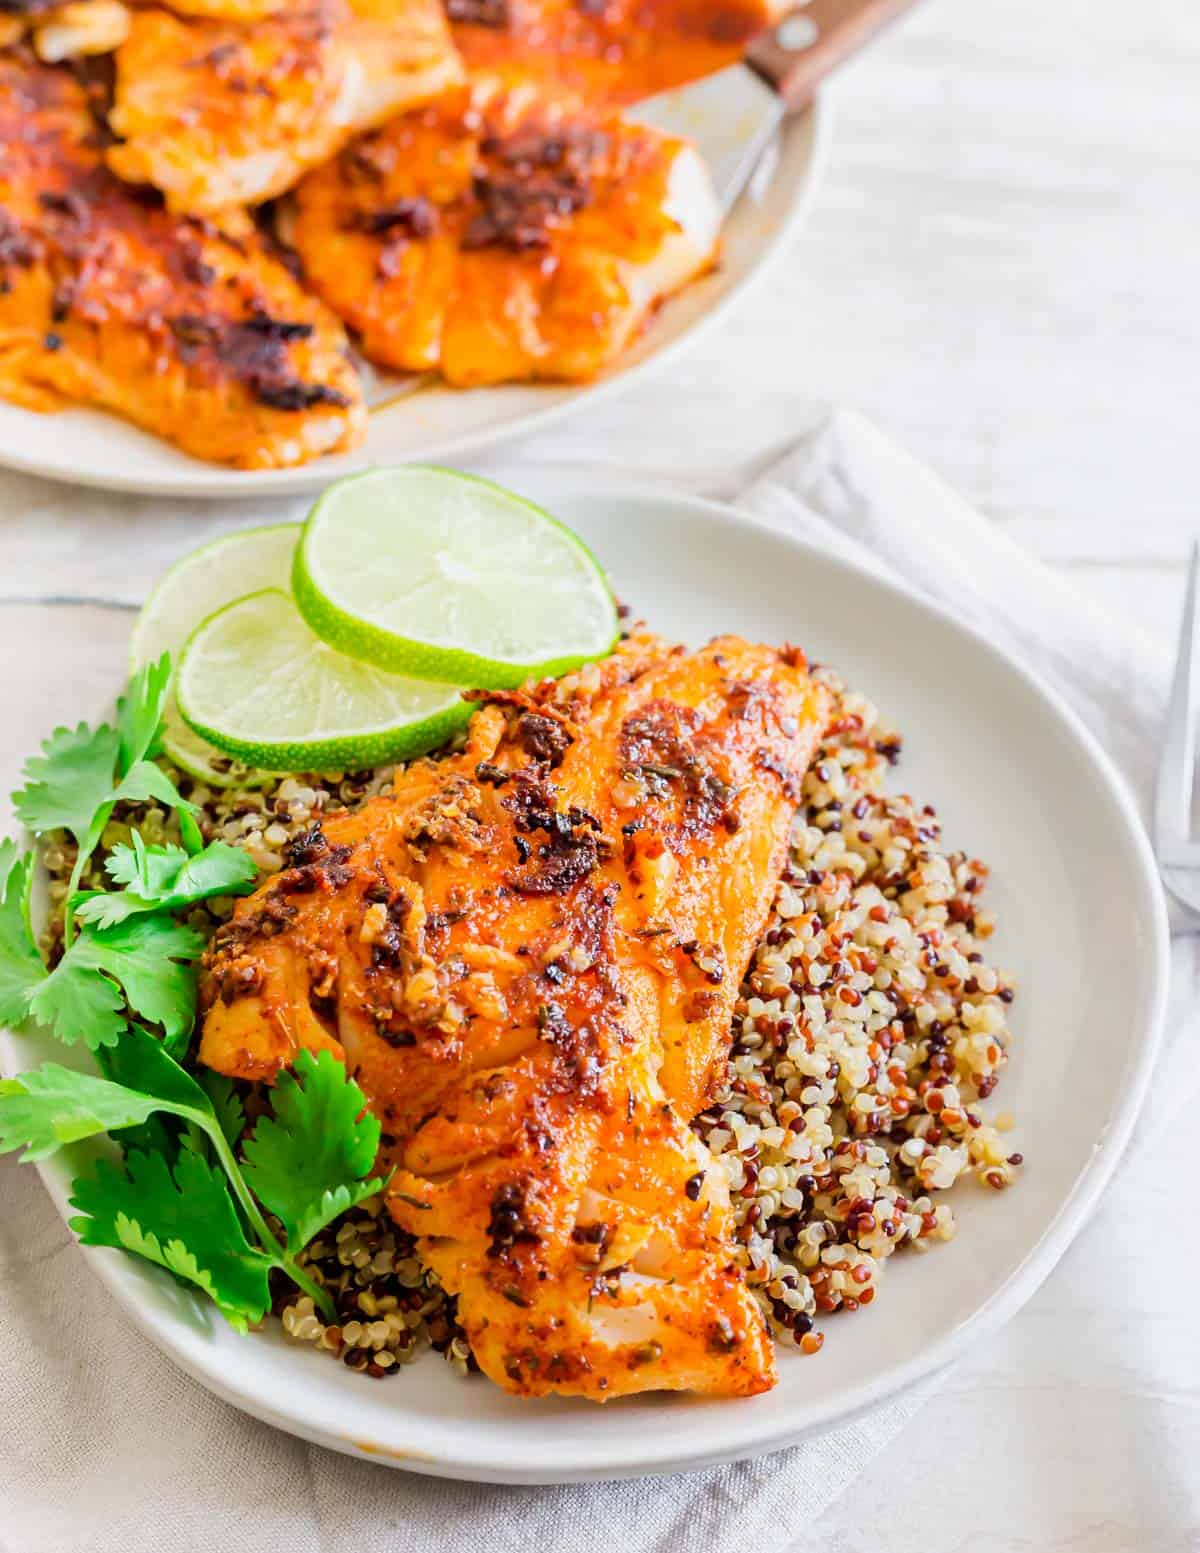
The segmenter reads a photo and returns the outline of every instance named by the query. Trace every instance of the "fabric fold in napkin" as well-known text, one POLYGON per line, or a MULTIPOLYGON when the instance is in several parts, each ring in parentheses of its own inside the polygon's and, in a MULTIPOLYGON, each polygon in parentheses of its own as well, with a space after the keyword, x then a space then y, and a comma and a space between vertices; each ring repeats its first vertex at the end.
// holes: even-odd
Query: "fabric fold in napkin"
MULTIPOLYGON (((603 1546, 629 1553, 784 1553, 896 1435, 938 1383, 936 1377, 852 1425, 773 1457, 669 1478, 553 1488, 501 1488, 430 1480, 335 1455, 259 1424, 205 1393, 146 1344, 83 1265, 33 1171, 0 1161, 0 1396, 6 1424, 0 1464, 0 1553, 201 1553, 424 1553, 448 1547, 505 1552, 585 1553, 603 1546)), ((1042 674, 1092 729, 1145 805, 1160 733, 1169 664, 1158 645, 1116 623, 997 529, 857 414, 833 410, 743 495, 742 503, 766 521, 836 550, 943 603, 1042 674)), ((1168 1038, 1149 1104, 1159 1122, 1185 1105, 1200 1081, 1194 940, 1177 941, 1168 1038)))

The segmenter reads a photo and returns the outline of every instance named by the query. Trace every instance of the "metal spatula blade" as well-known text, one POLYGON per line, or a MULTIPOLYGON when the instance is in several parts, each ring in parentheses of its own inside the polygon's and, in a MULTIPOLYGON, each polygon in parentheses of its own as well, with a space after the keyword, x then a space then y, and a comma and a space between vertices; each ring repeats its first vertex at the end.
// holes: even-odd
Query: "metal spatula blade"
POLYGON ((693 142, 706 164, 724 213, 728 212, 744 188, 785 115, 785 100, 747 66, 740 64, 725 69, 688 86, 663 93, 639 103, 629 115, 638 122, 693 142))
POLYGON ((645 100, 630 112, 633 119, 693 142, 705 160, 724 211, 728 212, 746 185, 786 115, 808 107, 819 83, 888 22, 913 5, 916 0, 799 0, 802 5, 749 45, 745 63, 734 65, 694 83, 645 100))

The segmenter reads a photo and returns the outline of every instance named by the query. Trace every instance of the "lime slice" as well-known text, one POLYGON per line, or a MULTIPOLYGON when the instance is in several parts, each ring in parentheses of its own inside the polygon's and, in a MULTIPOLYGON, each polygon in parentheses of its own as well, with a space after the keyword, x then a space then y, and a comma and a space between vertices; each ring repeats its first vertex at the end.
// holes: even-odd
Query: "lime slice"
POLYGON ((220 608, 248 592, 271 588, 288 589, 293 553, 301 531, 297 523, 282 523, 235 532, 220 538, 182 557, 164 574, 151 593, 134 624, 130 645, 131 668, 136 668, 168 651, 177 658, 196 627, 220 608))
MULTIPOLYGON (((176 562, 155 587, 135 622, 130 643, 130 668, 135 669, 169 651, 177 668, 184 645, 198 625, 220 608, 250 591, 271 587, 287 589, 300 525, 286 523, 251 529, 220 538, 176 562)), ((253 771, 199 737, 181 718, 172 696, 165 713, 164 750, 182 770, 213 787, 254 787, 272 779, 267 773, 253 771)))
POLYGON ((274 771, 360 769, 421 754, 442 743, 468 720, 472 709, 455 686, 389 674, 334 650, 313 634, 286 593, 266 589, 227 605, 200 625, 185 647, 175 686, 179 707, 187 725, 208 742, 252 765, 274 771))
POLYGON ((618 633, 616 608, 607 581, 595 558, 575 535, 534 505, 486 480, 435 467, 405 466, 370 471, 332 484, 311 510, 295 558, 291 587, 302 614, 317 634, 346 653, 382 668, 416 677, 490 687, 515 687, 531 676, 559 675, 610 651, 618 633))

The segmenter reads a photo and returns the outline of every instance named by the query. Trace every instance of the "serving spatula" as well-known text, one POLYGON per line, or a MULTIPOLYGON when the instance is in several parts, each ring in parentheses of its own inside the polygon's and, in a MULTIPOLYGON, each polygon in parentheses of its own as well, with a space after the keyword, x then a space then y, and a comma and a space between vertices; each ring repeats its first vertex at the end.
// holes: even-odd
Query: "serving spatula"
POLYGON ((647 99, 632 109, 629 117, 693 142, 706 162, 724 211, 728 212, 746 185, 784 118, 809 106, 819 82, 890 21, 914 4, 916 0, 809 0, 751 43, 743 61, 691 84, 647 99))

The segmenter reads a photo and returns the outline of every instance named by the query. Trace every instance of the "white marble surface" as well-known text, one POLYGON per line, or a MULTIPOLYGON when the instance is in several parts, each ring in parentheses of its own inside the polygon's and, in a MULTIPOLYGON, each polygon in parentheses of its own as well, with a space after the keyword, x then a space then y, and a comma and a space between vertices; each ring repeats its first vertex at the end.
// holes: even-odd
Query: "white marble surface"
MULTIPOLYGON (((771 282, 677 366, 561 429, 511 449, 502 466, 567 463, 714 493, 732 492, 793 433, 818 397, 857 404, 1023 542, 1154 634, 1171 631, 1185 552, 1200 523, 1193 471, 1200 403, 1200 11, 1187 0, 1006 0, 930 0, 837 84, 838 119, 829 178, 810 226, 771 282)), ((1186 1114, 1119 1176, 1103 1209, 1025 1312, 956 1371, 895 1450, 813 1526, 797 1547, 859 1553, 1160 1550, 1200 1549, 1200 1340, 1195 1312, 1200 1270, 1192 1180, 1195 1122, 1186 1114)), ((105 593, 131 592, 190 536, 252 513, 116 501, 0 474, 0 598, 42 591, 64 575, 105 593)), ((22 670, 23 611, 4 611, 0 680, 22 670)))

